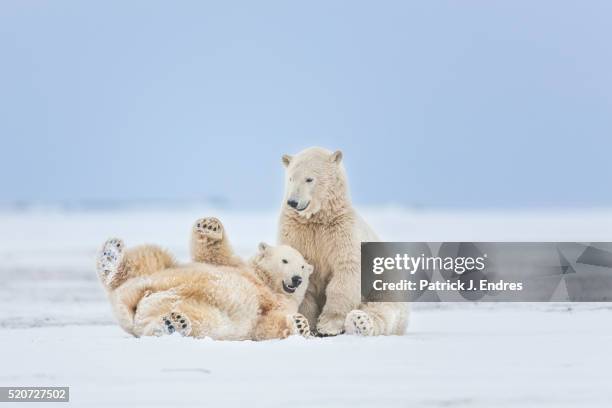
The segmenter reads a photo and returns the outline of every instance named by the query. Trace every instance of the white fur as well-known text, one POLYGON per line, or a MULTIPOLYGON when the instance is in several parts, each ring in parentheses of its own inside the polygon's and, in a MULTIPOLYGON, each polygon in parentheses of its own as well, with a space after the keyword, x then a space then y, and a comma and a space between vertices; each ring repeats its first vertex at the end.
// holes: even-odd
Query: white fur
POLYGON ((306 316, 313 327, 323 334, 335 335, 350 327, 353 332, 353 322, 346 319, 351 310, 359 309, 367 313, 373 327, 371 332, 362 334, 380 335, 404 334, 408 319, 408 303, 375 303, 361 304, 360 285, 360 243, 364 241, 378 241, 376 234, 356 212, 352 206, 349 194, 347 177, 342 162, 342 153, 338 151, 333 153, 325 149, 314 147, 305 150, 294 156, 283 155, 283 162, 286 167, 285 194, 279 221, 279 243, 290 245, 299 251, 314 268, 306 295, 299 311, 306 316), (286 203, 291 199, 299 204, 294 209, 286 203))

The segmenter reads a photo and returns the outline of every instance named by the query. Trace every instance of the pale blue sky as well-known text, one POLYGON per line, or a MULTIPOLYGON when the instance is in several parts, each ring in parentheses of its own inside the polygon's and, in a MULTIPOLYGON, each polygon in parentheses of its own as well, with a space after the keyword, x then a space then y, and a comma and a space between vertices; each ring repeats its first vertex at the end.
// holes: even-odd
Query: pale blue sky
POLYGON ((612 23, 612 3, 605 1, 390 1, 230 2, 109 1, 12 1, 0 4, 0 166, 2 184, 0 202, 162 199, 176 201, 222 197, 234 208, 277 208, 283 187, 280 156, 314 144, 344 151, 355 201, 361 204, 396 204, 460 208, 612 206, 612 23))

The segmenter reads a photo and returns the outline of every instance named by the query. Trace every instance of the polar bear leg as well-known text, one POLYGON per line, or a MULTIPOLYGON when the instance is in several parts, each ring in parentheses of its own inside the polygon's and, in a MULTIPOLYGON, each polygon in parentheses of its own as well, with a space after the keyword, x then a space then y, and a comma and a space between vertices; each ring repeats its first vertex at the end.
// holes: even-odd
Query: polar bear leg
POLYGON ((283 339, 291 335, 299 335, 305 337, 311 337, 311 332, 310 327, 306 318, 299 313, 291 314, 288 315, 281 312, 273 312, 269 314, 261 317, 254 331, 253 340, 283 339))
POLYGON ((408 321, 409 306, 405 303, 395 302, 380 302, 376 303, 368 303, 361 305, 360 309, 351 311, 346 317, 345 326, 345 330, 347 334, 354 334, 367 336, 388 335, 401 335, 405 333, 408 321))
POLYGON ((138 326, 138 330, 135 335, 139 337, 146 336, 152 336, 159 337, 165 335, 170 335, 177 333, 183 336, 190 336, 192 329, 191 322, 189 318, 179 312, 172 312, 172 313, 165 315, 158 319, 150 321, 145 325, 138 326))
POLYGON ((208 263, 216 265, 237 266, 243 262, 234 254, 229 242, 229 240, 222 224, 217 218, 211 217, 198 219, 193 226, 191 243, 192 261, 197 262, 208 263))
POLYGON ((299 308, 300 313, 305 316, 311 327, 316 327, 317 321, 320 314, 320 308, 316 298, 315 292, 311 285, 307 290, 304 298, 299 308))
POLYGON ((159 292, 147 293, 142 296, 135 308, 136 312, 133 319, 133 331, 136 336, 159 336, 176 333, 175 332, 187 337, 192 331, 192 325, 191 321, 182 310, 182 297, 174 290, 168 290, 159 292))
POLYGON ((124 252, 125 246, 122 240, 117 238, 109 238, 103 245, 98 254, 96 263, 98 276, 103 285, 108 289, 114 289, 126 280, 124 259, 125 251, 124 252))
POLYGON ((355 280, 353 271, 359 270, 352 261, 343 261, 339 258, 335 260, 339 266, 335 269, 332 277, 325 290, 325 304, 323 307, 317 323, 317 332, 323 336, 332 336, 344 333, 344 326, 346 317, 350 311, 357 307, 360 303, 360 294, 359 281, 355 280))
POLYGON ((97 257, 97 270, 99 278, 105 287, 109 290, 114 290, 127 280, 134 277, 149 275, 160 270, 172 267, 176 265, 174 258, 166 251, 156 246, 150 245, 141 246, 126 250, 124 242, 120 239, 116 238, 111 238, 105 242, 97 257))

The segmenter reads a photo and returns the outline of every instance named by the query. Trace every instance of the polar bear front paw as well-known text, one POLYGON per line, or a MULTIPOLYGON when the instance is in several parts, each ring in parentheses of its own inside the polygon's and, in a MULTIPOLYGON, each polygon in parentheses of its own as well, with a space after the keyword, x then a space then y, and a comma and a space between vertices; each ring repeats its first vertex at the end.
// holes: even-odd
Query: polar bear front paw
POLYGON ((97 257, 97 269, 98 275, 103 284, 110 286, 118 271, 123 260, 125 247, 123 241, 117 238, 111 238, 105 242, 97 257))
POLYGON ((299 313, 287 316, 292 329, 291 332, 293 334, 297 334, 303 337, 307 338, 311 336, 311 332, 308 320, 307 321, 306 317, 299 313))
POLYGON ((366 336, 372 336, 374 333, 374 326, 372 321, 369 315, 365 312, 361 310, 353 310, 347 315, 345 323, 345 332, 348 334, 352 334, 366 336))
POLYGON ((319 318, 317 325, 317 334, 323 337, 331 336, 335 336, 344 333, 344 319, 340 316, 329 317, 323 313, 319 318))
POLYGON ((197 220, 194 226, 194 233, 198 234, 200 237, 209 239, 211 241, 218 241, 222 240, 223 236, 223 225, 217 218, 213 217, 208 217, 206 218, 202 218, 197 220))
POLYGON ((183 336, 188 336, 191 332, 192 327, 189 319, 185 315, 178 313, 172 312, 171 314, 162 317, 163 329, 164 334, 173 334, 175 331, 183 336))

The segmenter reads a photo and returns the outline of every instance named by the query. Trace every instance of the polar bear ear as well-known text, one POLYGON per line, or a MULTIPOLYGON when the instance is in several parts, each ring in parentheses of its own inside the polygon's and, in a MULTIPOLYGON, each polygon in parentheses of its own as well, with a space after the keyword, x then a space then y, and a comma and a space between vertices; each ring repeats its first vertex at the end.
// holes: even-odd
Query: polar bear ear
POLYGON ((258 248, 261 253, 265 253, 269 248, 269 246, 268 244, 264 242, 260 242, 258 246, 258 248))
POLYGON ((293 158, 291 155, 285 154, 282 157, 282 161, 285 167, 288 167, 290 163, 293 158))
POLYGON ((336 150, 331 156, 331 161, 338 164, 339 163, 341 162, 343 155, 343 154, 340 150, 336 150))

